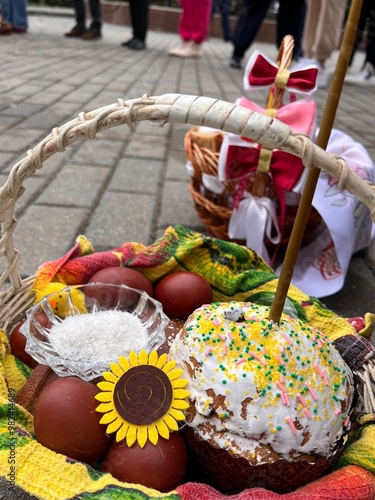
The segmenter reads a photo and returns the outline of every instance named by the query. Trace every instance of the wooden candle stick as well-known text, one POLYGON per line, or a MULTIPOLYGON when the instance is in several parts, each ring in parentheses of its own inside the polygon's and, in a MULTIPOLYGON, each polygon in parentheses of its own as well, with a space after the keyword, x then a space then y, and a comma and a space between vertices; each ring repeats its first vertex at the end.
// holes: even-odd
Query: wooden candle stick
MULTIPOLYGON (((320 172, 319 168, 315 167, 309 170, 305 186, 303 191, 283 263, 274 299, 272 303, 269 315, 269 319, 277 323, 279 323, 293 274, 310 210, 320 172)), ((353 0, 351 4, 338 59, 323 115, 317 141, 317 145, 324 149, 327 147, 334 121, 348 64, 351 56, 362 6, 363 0, 353 0)))

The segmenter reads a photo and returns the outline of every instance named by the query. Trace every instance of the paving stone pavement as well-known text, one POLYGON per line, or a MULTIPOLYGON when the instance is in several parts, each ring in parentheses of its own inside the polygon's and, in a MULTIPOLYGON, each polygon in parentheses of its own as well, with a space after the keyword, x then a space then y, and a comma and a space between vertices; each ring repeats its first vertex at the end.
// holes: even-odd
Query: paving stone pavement
MULTIPOLYGON (((125 99, 174 92, 215 97, 232 102, 243 94, 242 85, 243 72, 228 67, 231 46, 220 39, 211 39, 205 44, 203 59, 187 60, 168 57, 168 51, 177 41, 177 35, 155 32, 148 33, 148 50, 137 52, 121 47, 121 42, 130 38, 130 27, 104 24, 102 41, 88 41, 64 38, 63 33, 73 27, 73 18, 39 13, 29 16, 30 28, 27 34, 0 37, 0 183, 5 182, 11 167, 54 128, 74 119, 81 111, 89 111, 113 103, 120 97, 125 99)), ((80 141, 46 161, 44 167, 25 182, 26 191, 17 204, 16 213, 18 221, 15 242, 21 253, 20 268, 24 277, 33 274, 40 263, 61 256, 72 246, 77 235, 85 233, 98 251, 114 247, 131 240, 149 244, 159 237, 169 225, 179 224, 205 232, 194 210, 188 187, 183 140, 190 126, 168 124, 162 128, 152 127, 146 123, 139 123, 132 134, 124 125, 98 134, 95 140, 80 141)), ((353 256, 344 290, 323 300, 330 308, 348 317, 375 311, 375 244, 368 249, 353 256)), ((374 129, 375 118, 371 111, 374 89, 344 86, 334 126, 360 141, 375 159, 374 129)), ((320 119, 327 99, 328 89, 319 89, 315 96, 320 119)), ((274 45, 257 43, 251 49, 257 48, 274 59, 278 53, 274 45)), ((265 105, 265 93, 251 95, 261 105, 265 105)), ((355 66, 361 65, 364 54, 357 54, 355 66)), ((329 61, 332 68, 337 58, 337 51, 329 61)))

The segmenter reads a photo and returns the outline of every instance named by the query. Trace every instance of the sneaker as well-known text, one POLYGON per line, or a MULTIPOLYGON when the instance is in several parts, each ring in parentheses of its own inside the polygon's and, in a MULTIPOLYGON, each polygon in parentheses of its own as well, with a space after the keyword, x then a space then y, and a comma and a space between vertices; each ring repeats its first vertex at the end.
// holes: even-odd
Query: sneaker
POLYGON ((23 27, 14 27, 14 25, 12 29, 13 33, 23 34, 27 32, 27 28, 23 27))
POLYGON ((236 69, 242 69, 242 59, 236 56, 232 56, 229 61, 229 66, 236 69))
POLYGON ((72 37, 81 38, 86 32, 86 28, 85 28, 78 25, 74 26, 70 32, 65 33, 65 36, 68 37, 72 37))
POLYGON ((132 40, 132 42, 127 45, 128 48, 134 50, 144 50, 146 47, 145 42, 139 39, 136 39, 136 38, 132 40))
POLYGON ((363 86, 368 86, 375 85, 375 68, 370 62, 366 62, 363 68, 360 72, 346 75, 345 79, 345 83, 350 85, 363 86))
POLYGON ((132 38, 122 43, 121 46, 128 47, 133 43, 135 39, 132 36, 132 38))
POLYGON ((95 28, 91 27, 80 37, 84 40, 93 40, 101 38, 101 32, 99 28, 95 28))
POLYGON ((184 57, 184 54, 187 48, 191 45, 191 41, 181 40, 179 45, 171 50, 167 53, 171 56, 180 57, 184 57))
POLYGON ((7 35, 12 33, 12 24, 8 22, 2 21, 0 21, 0 35, 7 35))

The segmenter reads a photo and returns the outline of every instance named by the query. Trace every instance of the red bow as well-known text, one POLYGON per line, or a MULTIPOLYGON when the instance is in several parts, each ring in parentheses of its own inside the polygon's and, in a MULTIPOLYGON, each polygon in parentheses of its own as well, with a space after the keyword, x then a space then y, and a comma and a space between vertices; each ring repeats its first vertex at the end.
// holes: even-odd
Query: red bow
POLYGON ((305 68, 292 71, 282 70, 272 61, 258 51, 255 51, 250 58, 246 66, 244 76, 244 86, 245 90, 249 91, 257 89, 269 87, 273 85, 279 86, 293 92, 309 95, 316 90, 316 81, 318 69, 312 65, 305 68))
MULTIPOLYGON (((270 170, 275 186, 287 191, 292 190, 304 170, 304 167, 300 158, 289 153, 279 150, 274 150, 272 156, 270 166, 270 170)), ((225 174, 226 179, 232 179, 244 177, 257 169, 260 155, 261 146, 257 145, 253 147, 245 147, 230 145, 227 151, 225 174)))

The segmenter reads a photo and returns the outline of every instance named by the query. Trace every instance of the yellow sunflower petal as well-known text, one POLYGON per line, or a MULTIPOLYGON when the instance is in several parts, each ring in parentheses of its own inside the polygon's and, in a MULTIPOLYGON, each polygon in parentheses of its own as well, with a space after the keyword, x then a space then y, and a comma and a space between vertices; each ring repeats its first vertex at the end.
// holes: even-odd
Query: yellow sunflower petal
POLYGON ((139 365, 147 365, 148 363, 148 355, 147 351, 143 349, 139 354, 139 365))
POLYGON ((169 428, 171 430, 178 430, 178 425, 175 419, 171 415, 167 414, 168 415, 165 415, 163 419, 165 423, 169 428))
POLYGON ((132 350, 129 354, 129 362, 131 367, 138 366, 138 355, 133 351, 132 350))
POLYGON ((168 377, 170 380, 171 381, 175 380, 180 377, 183 372, 183 369, 181 368, 176 368, 168 373, 168 377))
POLYGON ((154 426, 149 426, 148 431, 148 438, 153 445, 156 445, 158 441, 159 435, 158 429, 157 429, 156 425, 152 425, 154 426))
POLYGON ((117 432, 116 435, 116 442, 123 441, 121 440, 125 439, 129 426, 129 424, 128 423, 124 421, 123 424, 117 432))
POLYGON ((122 425, 124 421, 122 419, 118 418, 115 420, 107 426, 107 433, 110 434, 111 434, 119 430, 119 429, 122 425))
MULTIPOLYGON (((112 382, 113 384, 117 382, 118 378, 112 371, 107 371, 109 372, 103 372, 102 375, 105 380, 109 382, 112 382)), ((107 382, 100 382, 97 384, 99 387, 99 384, 104 384, 107 382)))
POLYGON ((186 390, 182 389, 175 389, 174 388, 173 393, 174 398, 179 399, 183 399, 187 398, 190 394, 190 392, 186 390))
POLYGON ((128 371, 130 367, 129 361, 123 356, 120 356, 118 361, 120 365, 124 372, 128 371))
POLYGON ((146 425, 140 425, 142 426, 138 426, 137 439, 138 443, 142 449, 144 447, 148 439, 148 426, 146 425))
POLYGON ((155 351, 151 351, 151 353, 149 355, 149 365, 156 366, 156 365, 158 361, 158 355, 157 351, 153 350, 155 351))
POLYGON ((137 427, 131 424, 129 424, 129 426, 128 430, 126 434, 126 443, 128 447, 130 447, 136 442, 137 438, 137 427))
POLYGON ((100 401, 101 402, 109 402, 113 400, 113 391, 111 392, 100 392, 94 396, 96 400, 100 401))
POLYGON ((171 382, 173 389, 182 388, 183 388, 188 384, 188 380, 178 378, 178 379, 171 381, 171 382))
POLYGON ((156 365, 155 366, 161 369, 166 364, 167 360, 167 355, 168 354, 164 353, 159 358, 156 365))
POLYGON ((183 400, 177 400, 175 399, 172 403, 172 408, 177 409, 184 410, 188 408, 189 407, 189 403, 187 401, 183 400))
POLYGON ((110 365, 111 371, 119 378, 123 375, 123 371, 119 365, 117 363, 111 362, 110 365))
POLYGON ((163 368, 164 373, 168 374, 175 366, 176 365, 176 361, 174 360, 167 362, 163 368))
POLYGON ((184 413, 178 409, 170 408, 169 411, 169 416, 170 416, 176 420, 178 421, 182 421, 186 418, 184 413))
MULTIPOLYGON (((98 382, 97 385, 98 388, 103 391, 112 391, 113 393, 114 386, 115 384, 110 382, 104 381, 100 381, 102 382, 98 382)), ((116 383, 118 379, 116 377, 116 383)))
POLYGON ((105 413, 109 412, 113 410, 113 403, 101 403, 97 408, 96 406, 96 411, 100 413, 105 413))
POLYGON ((155 424, 160 435, 162 437, 166 439, 169 439, 169 435, 170 435, 169 429, 165 422, 162 420, 160 420, 155 424))
POLYGON ((100 424, 108 424, 114 421, 118 416, 117 412, 114 409, 113 411, 106 413, 102 416, 100 420, 100 424))

